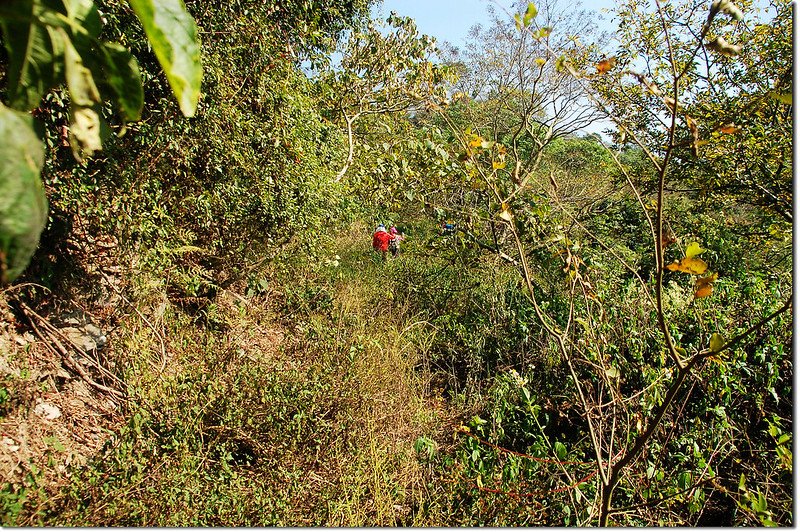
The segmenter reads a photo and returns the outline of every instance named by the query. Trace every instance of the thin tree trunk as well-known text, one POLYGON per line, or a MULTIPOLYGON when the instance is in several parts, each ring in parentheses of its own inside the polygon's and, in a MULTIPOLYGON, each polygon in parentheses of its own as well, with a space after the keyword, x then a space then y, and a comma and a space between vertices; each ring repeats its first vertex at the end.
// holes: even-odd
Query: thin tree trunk
POLYGON ((353 124, 359 115, 357 114, 350 118, 345 115, 345 119, 347 124, 348 144, 348 156, 344 165, 337 174, 335 181, 339 182, 343 177, 353 162, 354 154, 353 124))

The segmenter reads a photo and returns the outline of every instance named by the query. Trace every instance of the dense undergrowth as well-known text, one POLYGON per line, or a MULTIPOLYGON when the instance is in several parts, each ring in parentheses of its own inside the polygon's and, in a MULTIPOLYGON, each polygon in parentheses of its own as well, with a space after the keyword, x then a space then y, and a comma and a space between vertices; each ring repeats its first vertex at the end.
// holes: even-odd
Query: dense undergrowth
MULTIPOLYGON (((28 492, 26 509, 11 517, 8 523, 71 526, 340 525, 344 526, 545 525, 574 523, 582 498, 593 498, 593 469, 577 409, 569 401, 569 379, 532 320, 513 268, 498 259, 482 257, 458 238, 439 236, 436 227, 422 219, 406 224, 407 241, 399 258, 384 263, 369 249, 369 227, 359 221, 316 242, 313 261, 298 244, 259 272, 249 291, 245 282, 217 294, 211 304, 200 309, 166 301, 165 286, 140 279, 139 299, 156 307, 161 300, 165 344, 163 354, 149 324, 132 317, 118 337, 116 351, 127 353, 125 376, 129 394, 124 423, 87 467, 72 470, 65 482, 28 492)), ((770 395, 783 394, 787 376, 777 365, 771 388, 758 380, 741 385, 763 389, 751 406, 732 404, 722 415, 709 399, 726 390, 725 373, 708 366, 705 385, 693 387, 687 424, 706 424, 710 438, 715 430, 764 430, 771 422, 759 419, 758 412, 770 395)), ((692 440, 674 439, 669 455, 679 468, 704 459, 695 435, 692 440)), ((751 355, 760 364, 780 365, 780 354, 768 334, 751 355)), ((731 509, 729 499, 715 500, 712 521, 731 509)), ((731 362, 753 377, 760 375, 743 360, 731 362)), ((756 450, 738 449, 728 460, 741 460, 756 450)))
POLYGON ((420 513, 426 489, 423 467, 417 462, 414 443, 419 437, 435 435, 442 428, 447 409, 429 396, 425 374, 413 370, 422 363, 411 315, 385 298, 391 272, 406 259, 384 264, 372 257, 368 245, 369 231, 359 224, 321 247, 321 261, 311 262, 303 255, 288 256, 281 271, 263 272, 271 281, 262 294, 246 299, 219 295, 214 308, 194 313, 169 304, 163 314, 166 358, 162 363, 146 323, 131 324, 122 335, 118 349, 138 356, 127 361, 126 378, 129 394, 125 424, 85 469, 73 471, 68 486, 58 493, 40 493, 32 499, 37 511, 13 522, 20 524, 103 526, 411 525, 425 523, 420 513))
MULTIPOLYGON (((103 38, 129 47, 140 63, 145 99, 142 120, 121 126, 106 105, 101 111, 116 133, 91 160, 76 162, 66 142, 71 103, 64 88, 49 91, 36 111, 47 150, 42 176, 50 206, 50 218, 29 268, 0 294, 0 406, 3 524, 63 526, 360 526, 787 525, 793 523, 791 247, 791 110, 781 69, 791 56, 788 2, 773 1, 774 24, 733 25, 734 9, 676 3, 650 11, 629 10, 621 62, 641 53, 675 78, 645 80, 595 58, 600 44, 562 44, 571 61, 550 61, 550 26, 531 32, 539 11, 528 6, 518 22, 495 17, 466 54, 450 54, 447 69, 427 62, 433 43, 419 36, 411 19, 392 18, 392 30, 364 29, 371 1, 186 3, 202 38, 204 82, 195 118, 182 119, 153 53, 127 2, 97 0, 104 17, 103 38), (719 91, 693 69, 678 75, 675 56, 659 56, 666 11, 688 58, 703 48, 682 32, 694 24, 743 41, 755 51, 736 60, 705 55, 708 72, 735 89, 719 91), (588 84, 619 123, 611 141, 578 132, 591 113, 551 117, 544 109, 574 96, 578 84, 588 84), (52 324, 80 310, 108 335, 97 349, 64 348, 52 324), (398 258, 384 262, 369 247, 375 223, 394 222, 407 234, 398 258), (341 70, 328 69, 331 51, 352 36, 341 70), (681 110, 654 96, 662 91, 685 92, 681 110), (61 405, 65 416, 47 418, 41 403, 61 405), (455 221, 455 234, 441 235, 444 220, 455 221), (519 78, 517 88, 484 84, 519 78), (672 123, 640 121, 668 113, 672 123), (20 449, 29 427, 31 446, 20 449)), ((0 56, 0 83, 10 68, 0 56)))

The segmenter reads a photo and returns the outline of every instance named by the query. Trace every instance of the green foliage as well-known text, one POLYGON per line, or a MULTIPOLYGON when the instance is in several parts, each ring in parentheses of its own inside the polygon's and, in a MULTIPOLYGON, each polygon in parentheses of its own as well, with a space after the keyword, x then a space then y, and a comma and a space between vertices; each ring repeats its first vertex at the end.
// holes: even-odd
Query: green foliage
MULTIPOLYGON (((2 522, 4 526, 19 526, 20 518, 27 513, 27 508, 31 500, 38 500, 43 494, 39 484, 43 471, 34 464, 30 464, 29 469, 21 485, 14 486, 10 483, 6 482, 0 488, 0 512, 2 512, 3 518, 2 522)), ((40 512, 36 512, 37 519, 40 512)))
POLYGON ((0 212, 0 283, 4 284, 13 281, 27 265, 36 248, 39 236, 47 220, 47 201, 38 174, 44 157, 42 144, 33 132, 30 117, 4 106, 0 103, 0 134, 5 140, 0 148, 0 212))
MULTIPOLYGON (((201 267, 212 275, 208 281, 226 284, 248 275, 248 260, 256 261, 299 235, 313 247, 316 232, 331 219, 355 207, 350 198, 344 198, 332 179, 331 163, 340 156, 341 141, 337 129, 320 118, 310 82, 292 62, 283 38, 261 31, 275 15, 268 5, 250 9, 247 14, 235 6, 211 9, 207 4, 189 4, 204 33, 204 97, 192 122, 176 119, 177 110, 166 81, 133 12, 119 3, 111 3, 102 10, 108 22, 104 29, 109 37, 128 44, 140 60, 147 100, 142 122, 129 125, 127 135, 106 140, 105 152, 82 166, 58 154, 60 139, 58 135, 66 114, 64 95, 57 92, 47 97, 41 114, 47 128, 46 142, 55 155, 46 161, 45 177, 52 185, 50 198, 57 220, 67 226, 80 224, 99 232, 116 235, 127 250, 142 250, 147 267, 186 269, 168 250, 190 245, 204 249, 201 267)), ((180 281, 174 288, 176 297, 186 297, 180 281)), ((51 257, 44 249, 39 255, 51 257)))
MULTIPOLYGON (((362 138, 371 130, 361 125, 369 116, 386 128, 388 135, 381 135, 383 139, 396 138, 403 132, 392 130, 391 125, 398 123, 394 118, 423 109, 438 106, 445 98, 445 81, 451 77, 448 68, 433 61, 432 56, 436 53, 435 40, 427 35, 420 35, 413 19, 391 13, 385 24, 370 22, 367 27, 352 33, 341 50, 342 57, 339 65, 322 70, 319 74, 317 86, 330 116, 342 125, 346 133, 348 150, 347 157, 337 175, 337 180, 341 179, 353 164, 357 146, 369 154, 372 146, 362 138)), ((374 146, 382 144, 382 139, 376 139, 374 146)))
MULTIPOLYGON (((110 99, 116 104, 124 120, 138 120, 143 103, 143 89, 136 60, 123 46, 100 41, 101 23, 99 11, 91 0, 72 0, 49 3, 38 0, 20 0, 0 7, 0 24, 8 57, 6 98, 12 108, 25 112, 38 106, 46 92, 65 83, 70 95, 69 131, 74 156, 80 161, 101 148, 101 135, 104 127, 100 107, 104 99, 110 99)), ((10 176, 5 178, 12 202, 20 208, 11 216, 5 208, 0 210, 0 222, 5 226, 0 236, 4 242, 1 267, 10 271, 0 281, 9 282, 25 268, 38 241, 47 207, 43 200, 39 172, 44 158, 36 153, 39 145, 31 124, 17 119, 3 107, 0 128, 17 131, 23 145, 9 144, 3 150, 2 166, 10 168, 10 176), (24 187, 26 197, 11 187, 24 187)), ((199 94, 201 71, 194 30, 194 21, 186 13, 180 0, 172 4, 159 3, 156 8, 147 2, 134 2, 185 114, 193 114, 199 94), (164 32, 183 37, 164 38, 164 32)))
POLYGON ((187 13, 182 0, 155 1, 151 0, 130 0, 131 5, 141 22, 156 55, 163 68, 174 94, 178 100, 182 113, 188 117, 193 116, 200 96, 200 87, 202 76, 202 68, 195 20, 187 13))
POLYGON ((130 357, 127 378, 132 396, 126 420, 97 457, 70 477, 70 485, 49 498, 42 523, 66 526, 282 525, 411 525, 415 518, 410 509, 423 501, 413 486, 420 481, 413 452, 415 441, 420 452, 432 453, 437 445, 420 385, 413 375, 415 346, 401 334, 411 316, 387 304, 382 287, 362 284, 363 278, 377 276, 392 263, 375 264, 364 257, 362 225, 358 229, 338 228, 336 241, 325 241, 318 252, 325 257, 335 250, 342 260, 337 264, 312 261, 298 252, 300 245, 282 255, 270 269, 259 272, 270 277, 269 294, 220 308, 231 335, 227 340, 168 304, 164 317, 171 360, 164 374, 151 366, 150 329, 129 329, 118 345, 139 354, 130 357), (380 312, 380 328, 363 311, 380 312), (273 305, 260 306, 268 297, 273 305), (281 316, 284 327, 273 316, 281 316))
MULTIPOLYGON (((728 122, 729 99, 753 109, 766 105, 775 112, 747 116, 773 132, 785 125, 786 104, 767 96, 768 84, 743 83, 742 69, 730 57, 698 56, 704 42, 684 30, 689 24, 735 41, 772 35, 757 44, 756 57, 783 57, 785 39, 759 25, 753 32, 731 22, 739 7, 716 2, 710 13, 689 3, 646 9, 632 2, 623 19, 623 48, 587 70, 589 47, 575 52, 575 60, 555 70, 593 89, 592 97, 620 124, 619 152, 593 139, 554 138, 545 130, 514 123, 526 115, 515 112, 517 86, 460 96, 446 112, 421 124, 450 127, 450 156, 461 163, 448 172, 433 158, 433 178, 408 180, 433 217, 457 213, 462 239, 473 244, 472 253, 438 255, 465 258, 457 267, 478 273, 483 266, 477 251, 488 252, 516 267, 527 284, 529 318, 542 333, 537 359, 560 360, 570 368, 563 381, 573 385, 563 391, 576 408, 566 415, 588 440, 600 467, 612 461, 608 477, 596 480, 601 525, 608 523, 615 506, 641 509, 614 524, 711 522, 734 504, 725 491, 739 464, 766 487, 766 477, 781 478, 773 464, 766 466, 757 456, 771 444, 747 429, 763 421, 750 400, 786 415, 778 389, 753 383, 750 393, 737 385, 752 378, 787 383, 776 358, 765 367, 747 361, 767 335, 781 354, 788 350, 788 329, 774 313, 790 297, 789 262, 780 208, 787 159, 781 143, 791 136, 785 131, 759 145, 771 154, 762 162, 752 153, 747 178, 728 171, 735 156, 726 143, 741 139, 743 147, 753 140, 728 122), (742 195, 723 185, 723 174, 736 181, 742 195), (611 425, 619 439, 616 444, 606 443, 611 425), (627 134, 636 135, 637 149, 625 144, 627 134), (664 93, 682 97, 680 110, 664 93), (758 189, 770 202, 743 192, 758 189), (653 80, 632 70, 643 66, 653 80), (700 57, 706 61, 705 70, 694 66, 700 57), (745 338, 737 335, 751 329, 758 332, 745 338), (753 446, 745 450, 736 446, 744 441, 753 446), (714 123, 710 137, 702 128, 714 123), (720 91, 727 82, 736 86, 720 91)), ((456 460, 476 475, 477 492, 461 485, 473 497, 489 499, 486 479, 496 475, 495 463, 472 444, 456 460)), ((503 305, 479 297, 491 277, 483 273, 484 282, 469 288, 477 293, 475 315, 458 307, 455 326, 438 328, 458 338, 461 322, 474 324, 496 315, 503 305)), ((761 69, 761 80, 780 75, 789 59, 757 64, 744 60, 751 75, 761 69)), ((471 350, 464 343, 453 349, 493 369, 491 351, 471 350)), ((573 504, 565 517, 587 525, 594 512, 573 504)), ((483 74, 500 51, 489 45, 477 49, 474 58, 485 56, 483 74)), ((572 436, 553 444, 553 457, 563 457, 578 438, 572 436)), ((544 65, 558 50, 551 49, 520 65, 544 65)), ((530 120, 544 127, 555 118, 543 113, 530 120)), ((788 508, 785 487, 778 490, 784 519, 788 508)), ((498 422, 490 435, 498 443, 506 430, 498 422)), ((481 418, 491 420, 492 404, 481 404, 481 418)), ((547 389, 548 372, 544 384, 529 376, 533 390, 547 389)), ((775 5, 776 23, 786 12, 783 3, 775 5)), ((479 390, 486 390, 485 380, 471 396, 480 404, 479 390)), ((531 19, 517 19, 524 35, 531 19)), ((510 53, 499 69, 519 59, 510 53)), ((451 301, 435 307, 443 317, 451 301)), ((470 282, 470 274, 459 272, 459 281, 470 282)), ((472 430, 484 431, 489 424, 478 424, 472 430)), ((442 475, 452 473, 443 460, 442 475)), ((754 522, 745 514, 740 522, 754 522)))
MULTIPOLYGON (((37 112, 45 126, 45 173, 53 219, 38 265, 44 285, 70 255, 57 246, 59 231, 115 235, 130 261, 130 296, 142 313, 155 300, 166 328, 164 353, 153 354, 152 328, 125 329, 132 400, 126 424, 104 450, 47 508, 45 523, 68 525, 543 525, 764 525, 792 523, 792 316, 776 312, 792 291, 789 165, 790 80, 781 74, 789 59, 787 3, 775 2, 775 23, 734 24, 739 7, 716 1, 711 11, 688 3, 658 4, 655 12, 634 2, 620 15, 622 46, 611 58, 569 34, 586 16, 559 22, 554 4, 529 8, 513 21, 497 19, 446 69, 433 64, 434 43, 407 18, 391 15, 388 32, 363 21, 369 2, 187 2, 203 37, 204 91, 182 90, 174 76, 200 81, 196 70, 160 66, 170 49, 195 40, 185 16, 184 33, 153 31, 160 15, 179 4, 107 1, 99 4, 108 23, 101 28, 91 2, 73 3, 69 27, 22 24, 52 57, 61 42, 63 60, 6 92, 22 101, 61 75, 66 87, 46 94, 37 112), (111 101, 127 121, 141 111, 141 121, 105 141, 103 154, 80 163, 60 152, 62 126, 85 124, 78 153, 96 149, 99 118, 111 116, 111 101), (399 258, 383 263, 368 249, 372 221, 395 222, 409 237, 399 258), (588 89, 621 126, 612 147, 597 136, 575 135, 596 115, 577 104, 588 89), (325 57, 350 28, 340 69, 327 68, 325 57), (147 356, 169 356, 168 369, 156 375, 147 356), (83 39, 102 39, 101 55, 86 54, 83 39), (178 110, 198 103, 193 121, 178 120, 178 110), (454 71, 462 74, 445 100, 443 84, 454 71), (440 235, 441 221, 454 220, 455 234, 440 235), (653 79, 632 71, 640 57, 653 79), (306 58, 314 64, 314 79, 299 68, 306 58), (78 28, 68 42, 50 37, 78 28), (106 86, 95 69, 114 72, 106 86), (680 109, 663 94, 679 96, 680 109)), ((38 165, 9 165, 0 197, 23 197, 38 165)), ((13 228, 26 253, 43 217, 36 211, 13 228)), ((34 519, 26 494, 5 489, 10 515, 34 519)), ((21 67, 40 60, 11 46, 8 62, 21 67)), ((22 120, 17 111, 3 107, 0 128, 22 120)), ((16 276, 28 258, 7 268, 16 276)))
MULTIPOLYGON (((436 332, 429 340, 428 363, 445 377, 445 389, 451 397, 473 404, 485 387, 485 382, 500 368, 510 365, 520 367, 533 362, 542 363, 540 359, 531 353, 539 340, 540 332, 531 321, 532 309, 518 292, 519 287, 512 273, 488 264, 482 266, 475 262, 465 264, 461 256, 453 266, 448 259, 400 261, 393 270, 393 298, 427 321, 436 332)), ((443 238, 431 235, 432 245, 447 246, 443 238)), ((425 237, 421 234, 415 233, 415 238, 425 237)))

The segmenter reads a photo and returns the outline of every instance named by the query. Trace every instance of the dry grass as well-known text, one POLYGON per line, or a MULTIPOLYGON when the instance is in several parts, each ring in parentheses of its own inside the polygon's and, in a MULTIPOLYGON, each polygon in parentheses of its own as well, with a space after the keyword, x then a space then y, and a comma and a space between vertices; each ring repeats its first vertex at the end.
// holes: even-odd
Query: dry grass
POLYGON ((398 526, 415 524, 416 509, 421 505, 425 487, 424 472, 417 459, 413 446, 416 438, 436 431, 442 420, 441 404, 426 399, 427 377, 415 371, 420 355, 407 323, 408 316, 385 298, 385 276, 382 269, 392 266, 373 259, 369 243, 370 229, 360 224, 356 224, 340 236, 334 246, 341 258, 340 270, 333 275, 334 308, 326 324, 335 329, 334 342, 321 350, 329 363, 340 364, 339 370, 343 375, 338 394, 342 408, 338 418, 349 428, 347 445, 337 448, 329 458, 335 465, 328 471, 313 475, 318 480, 308 488, 325 499, 324 521, 319 523, 328 526, 398 526))
MULTIPOLYGON (((123 364, 131 399, 125 412, 107 425, 116 431, 111 445, 100 454, 107 433, 99 434, 85 454, 84 467, 77 469, 49 466, 44 448, 37 451, 44 470, 58 480, 48 490, 50 501, 41 524, 112 526, 237 525, 396 526, 421 525, 419 510, 426 498, 426 476, 413 448, 417 438, 440 433, 447 417, 441 401, 429 398, 427 376, 418 370, 423 342, 404 309, 397 307, 385 293, 388 264, 371 256, 369 227, 355 224, 323 252, 341 259, 338 267, 299 263, 291 273, 273 273, 270 293, 245 298, 243 285, 221 291, 199 316, 188 314, 167 298, 157 280, 140 279, 135 313, 131 308, 112 339, 115 359, 123 364)), ((73 419, 73 428, 94 421, 86 405, 73 419)), ((29 505, 21 511, 28 523, 34 523, 35 508, 29 505)))
POLYGON ((25 329, 24 324, 17 322, 4 299, 0 298, 3 319, 0 323, 0 387, 3 399, 0 403, 0 501, 4 510, 3 525, 36 525, 40 513, 47 505, 49 495, 67 484, 70 470, 83 467, 101 448, 111 431, 119 426, 123 418, 124 405, 113 398, 100 394, 77 375, 66 368, 58 354, 46 346, 44 341, 25 329))

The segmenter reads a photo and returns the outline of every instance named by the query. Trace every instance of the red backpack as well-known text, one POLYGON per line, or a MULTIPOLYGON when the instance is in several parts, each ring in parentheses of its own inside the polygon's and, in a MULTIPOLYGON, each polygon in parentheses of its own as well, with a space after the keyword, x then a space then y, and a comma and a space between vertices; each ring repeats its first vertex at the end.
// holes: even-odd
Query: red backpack
POLYGON ((373 234, 373 240, 372 245, 375 250, 384 252, 388 250, 388 246, 390 237, 390 233, 383 231, 378 231, 373 234))

